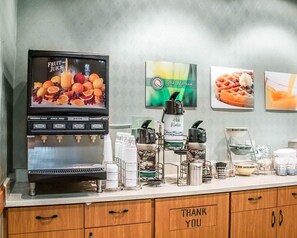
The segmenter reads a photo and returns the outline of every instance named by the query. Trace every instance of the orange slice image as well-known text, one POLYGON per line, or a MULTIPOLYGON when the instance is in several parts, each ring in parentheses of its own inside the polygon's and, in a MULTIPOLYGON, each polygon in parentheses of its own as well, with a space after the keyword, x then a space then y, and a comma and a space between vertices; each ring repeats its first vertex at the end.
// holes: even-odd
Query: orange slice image
POLYGON ((76 99, 72 101, 72 105, 79 106, 84 106, 85 105, 83 101, 84 100, 78 99, 76 99))
POLYGON ((50 94, 54 94, 58 92, 59 91, 59 87, 55 86, 51 86, 47 88, 47 92, 50 94))
POLYGON ((88 97, 92 95, 94 90, 92 89, 88 90, 87 90, 82 93, 84 96, 88 97))
POLYGON ((92 82, 92 83, 97 79, 99 78, 99 75, 94 73, 90 75, 89 78, 90 82, 92 82))
POLYGON ((43 83, 43 87, 47 89, 48 88, 54 85, 52 81, 50 80, 48 80, 43 83))
POLYGON ((57 100, 56 102, 55 100, 55 104, 58 105, 62 105, 66 103, 68 103, 69 98, 68 97, 67 95, 63 94, 62 96, 61 94, 57 100))
POLYGON ((94 95, 98 97, 101 97, 102 95, 102 91, 101 90, 96 88, 95 90, 94 88, 94 95))

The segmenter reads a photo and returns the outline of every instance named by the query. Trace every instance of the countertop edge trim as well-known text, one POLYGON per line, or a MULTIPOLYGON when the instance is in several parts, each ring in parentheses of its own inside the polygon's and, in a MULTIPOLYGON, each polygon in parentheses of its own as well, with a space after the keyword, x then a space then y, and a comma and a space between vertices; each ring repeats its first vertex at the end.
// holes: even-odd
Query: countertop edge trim
POLYGON ((119 191, 117 194, 110 194, 110 197, 106 192, 104 195, 98 194, 98 196, 88 197, 72 197, 68 199, 63 198, 59 198, 27 199, 19 199, 19 201, 13 200, 9 200, 9 196, 6 202, 5 207, 18 207, 35 206, 56 205, 89 203, 102 202, 125 201, 131 200, 152 199, 187 196, 204 195, 210 194, 241 191, 250 190, 263 189, 292 186, 297 186, 297 180, 293 182, 284 182, 286 183, 276 182, 268 184, 259 184, 255 185, 235 186, 224 187, 215 189, 200 189, 188 191, 176 191, 141 194, 125 194, 121 195, 119 191))

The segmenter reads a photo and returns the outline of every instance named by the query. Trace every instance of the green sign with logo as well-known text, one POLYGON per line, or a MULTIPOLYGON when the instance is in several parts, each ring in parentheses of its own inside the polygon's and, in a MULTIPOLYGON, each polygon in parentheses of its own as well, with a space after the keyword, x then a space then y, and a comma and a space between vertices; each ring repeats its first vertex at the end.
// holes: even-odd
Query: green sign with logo
POLYGON ((146 107, 164 107, 166 102, 174 92, 179 92, 179 96, 175 99, 182 101, 185 107, 197 107, 197 66, 194 64, 174 63, 170 62, 146 61, 146 74, 145 85, 146 99, 145 103, 146 107))

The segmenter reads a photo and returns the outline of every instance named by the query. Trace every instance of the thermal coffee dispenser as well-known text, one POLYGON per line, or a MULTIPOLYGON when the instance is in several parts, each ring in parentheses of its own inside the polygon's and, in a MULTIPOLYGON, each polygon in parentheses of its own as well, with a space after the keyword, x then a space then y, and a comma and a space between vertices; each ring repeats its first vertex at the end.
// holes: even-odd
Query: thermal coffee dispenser
POLYGON ((173 147, 181 148, 183 145, 184 136, 183 133, 183 112, 184 114, 183 106, 183 102, 176 99, 179 93, 180 92, 174 92, 166 102, 161 121, 164 123, 164 146, 167 148, 173 147))
POLYGON ((144 121, 140 128, 137 129, 137 150, 138 158, 140 169, 140 176, 143 180, 147 180, 148 178, 152 178, 156 177, 156 157, 157 147, 156 140, 155 129, 148 127, 151 122, 151 120, 148 120, 144 121))
POLYGON ((205 163, 206 159, 206 145, 205 147, 206 139, 206 133, 205 129, 201 128, 199 128, 199 125, 204 121, 196 121, 188 131, 188 140, 187 144, 188 150, 188 161, 192 162, 194 161, 198 161, 204 163, 205 163))
POLYGON ((95 180, 99 192, 101 181, 106 179, 106 172, 102 164, 103 160, 103 135, 108 134, 109 121, 108 114, 108 56, 67 52, 29 50, 28 69, 28 92, 27 115, 27 152, 28 166, 29 194, 34 197, 36 184, 57 183, 64 183, 95 180))
POLYGON ((196 121, 188 131, 188 135, 187 148, 188 149, 187 156, 187 161, 190 163, 189 168, 194 165, 191 164, 201 163, 202 167, 202 182, 208 182, 212 180, 212 173, 211 164, 210 162, 206 160, 206 140, 207 142, 206 134, 206 130, 203 128, 199 128, 200 124, 204 121, 196 121))

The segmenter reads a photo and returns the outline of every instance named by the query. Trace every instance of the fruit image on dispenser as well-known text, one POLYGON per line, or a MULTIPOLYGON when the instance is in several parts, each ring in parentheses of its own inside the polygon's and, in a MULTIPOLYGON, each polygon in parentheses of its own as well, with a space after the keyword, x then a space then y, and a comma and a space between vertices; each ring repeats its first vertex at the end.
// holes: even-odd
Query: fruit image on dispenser
MULTIPOLYGON (((65 69, 61 68, 61 72, 56 72, 55 75, 51 75, 49 79, 45 79, 43 83, 41 77, 40 82, 34 82, 31 91, 32 97, 32 104, 37 107, 50 107, 54 106, 61 107, 82 107, 86 106, 93 107, 104 107, 105 99, 105 83, 103 78, 99 76, 99 74, 93 72, 89 75, 84 74, 80 72, 79 65, 74 66, 75 62, 70 59, 66 58, 65 61, 65 69)), ((91 72, 90 65, 88 68, 88 74, 91 72)))
POLYGON ((65 70, 61 75, 61 87, 64 89, 69 89, 71 87, 72 83, 72 73, 68 71, 68 60, 66 57, 66 65, 65 70))

